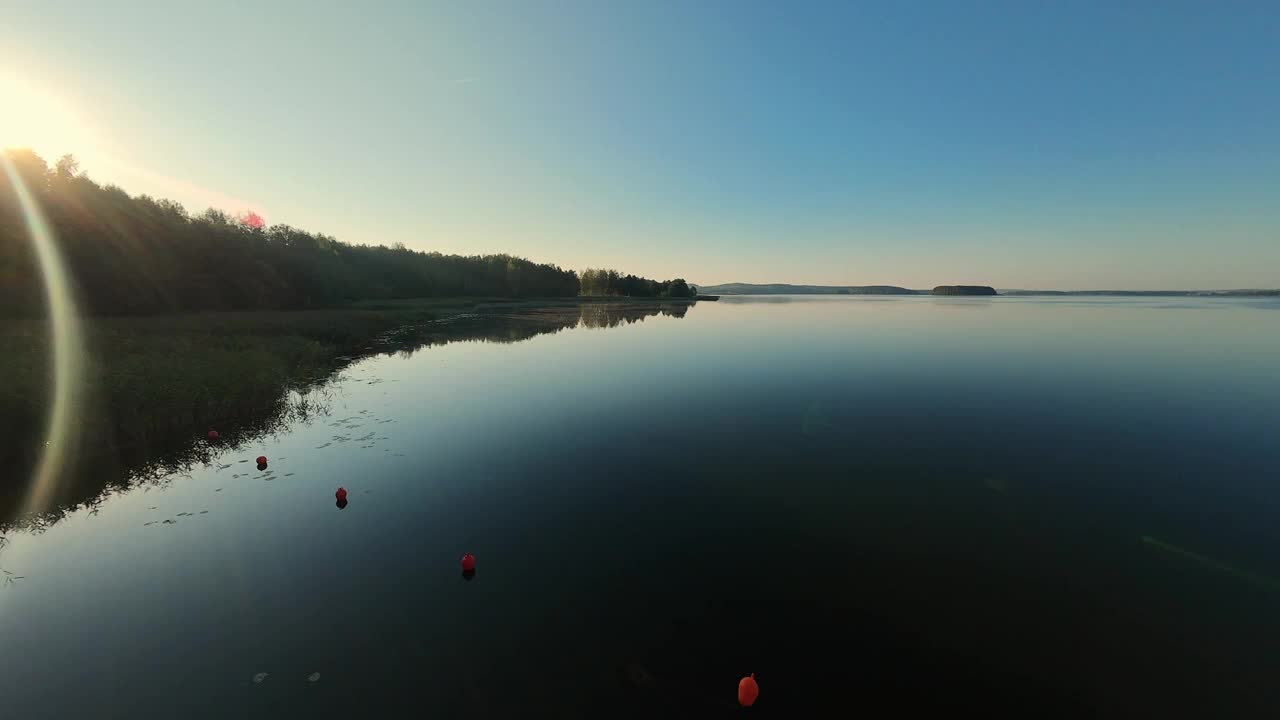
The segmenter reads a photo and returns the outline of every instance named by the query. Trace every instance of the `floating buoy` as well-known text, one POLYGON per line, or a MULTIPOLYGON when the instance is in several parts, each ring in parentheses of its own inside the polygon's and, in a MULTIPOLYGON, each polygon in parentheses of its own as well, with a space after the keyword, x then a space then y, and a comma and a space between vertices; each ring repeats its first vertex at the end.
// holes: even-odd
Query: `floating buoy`
POLYGON ((217 441, 219 437, 219 433, 215 430, 211 430, 207 432, 207 437, 210 442, 217 441))
POLYGON ((266 470, 268 466, 266 462, 261 462, 257 464, 257 469, 260 471, 264 471, 266 470))
POLYGON ((337 500, 335 504, 338 509, 341 510, 346 508, 348 504, 348 500, 344 497, 337 500))
POLYGON ((258 465, 266 465, 268 462, 268 458, 265 456, 259 456, 255 459, 258 465))
POLYGON ((464 573, 474 573, 476 566, 476 559, 474 555, 470 553, 464 554, 461 559, 461 565, 464 573))
POLYGON ((759 689, 754 677, 754 673, 741 679, 738 688, 738 702, 744 707, 751 707, 757 698, 759 693, 759 689))
POLYGON ((335 496, 337 500, 341 501, 345 500, 347 496, 347 490, 343 487, 339 487, 335 493, 335 496))

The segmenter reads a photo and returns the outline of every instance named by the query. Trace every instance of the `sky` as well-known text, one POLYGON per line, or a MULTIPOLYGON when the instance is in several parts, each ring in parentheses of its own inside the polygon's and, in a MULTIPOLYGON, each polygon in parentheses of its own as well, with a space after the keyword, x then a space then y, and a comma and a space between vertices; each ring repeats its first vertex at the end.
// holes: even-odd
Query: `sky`
POLYGON ((604 266, 655 278, 684 277, 693 282, 932 285, 970 282, 1005 288, 1105 289, 1280 287, 1280 4, 1273 2, 886 2, 880 3, 608 2, 84 2, 0 0, 0 145, 31 145, 48 159, 74 152, 91 178, 201 209, 211 205, 337 236, 345 241, 468 254, 506 252, 575 269, 604 266))

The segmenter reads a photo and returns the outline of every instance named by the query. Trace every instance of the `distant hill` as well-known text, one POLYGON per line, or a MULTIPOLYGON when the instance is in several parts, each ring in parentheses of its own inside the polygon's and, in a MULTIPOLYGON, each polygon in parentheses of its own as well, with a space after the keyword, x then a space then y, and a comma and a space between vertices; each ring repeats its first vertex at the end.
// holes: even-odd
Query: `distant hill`
POLYGON ((867 286, 837 286, 773 284, 727 283, 718 285, 697 285, 699 294, 740 295, 914 295, 929 294, 930 291, 914 290, 896 286, 881 285, 867 286))

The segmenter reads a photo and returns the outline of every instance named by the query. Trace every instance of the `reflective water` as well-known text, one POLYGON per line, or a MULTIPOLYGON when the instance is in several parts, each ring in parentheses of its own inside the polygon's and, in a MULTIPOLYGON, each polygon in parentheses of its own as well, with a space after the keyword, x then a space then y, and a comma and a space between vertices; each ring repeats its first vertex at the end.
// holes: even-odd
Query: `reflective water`
POLYGON ((0 555, 0 717, 714 717, 735 715, 737 680, 754 671, 762 693, 753 713, 779 716, 976 710, 1029 716, 1272 715, 1280 706, 1280 488, 1280 303, 1270 299, 736 298, 698 305, 682 317, 652 313, 641 321, 583 323, 578 309, 559 321, 533 310, 467 319, 456 336, 517 341, 447 343, 359 362, 328 390, 325 414, 217 454, 209 466, 108 496, 37 531, 10 530, 0 555), (475 578, 462 578, 458 558, 469 551, 478 557, 475 578), (334 503, 339 485, 350 491, 344 509, 334 503))

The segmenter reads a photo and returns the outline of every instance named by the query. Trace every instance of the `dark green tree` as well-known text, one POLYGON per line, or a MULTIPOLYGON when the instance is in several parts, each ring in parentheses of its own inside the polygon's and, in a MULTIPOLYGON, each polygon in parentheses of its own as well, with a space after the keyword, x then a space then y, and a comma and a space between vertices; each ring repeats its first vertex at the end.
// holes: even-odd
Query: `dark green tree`
MULTIPOLYGON (((74 157, 66 154, 52 168, 30 150, 4 151, 42 208, 56 234, 83 310, 100 314, 143 314, 184 311, 319 308, 358 300, 453 296, 529 297, 575 297, 581 288, 575 272, 509 255, 463 256, 409 250, 402 245, 396 247, 353 245, 286 225, 269 226, 252 210, 236 218, 213 208, 193 217, 180 203, 143 195, 132 197, 114 185, 101 186, 82 174, 74 157)), ((42 288, 33 260, 23 217, 6 174, 0 173, 0 314, 19 315, 42 313, 42 288)), ((606 272, 603 279, 606 293, 618 274, 606 272)))

